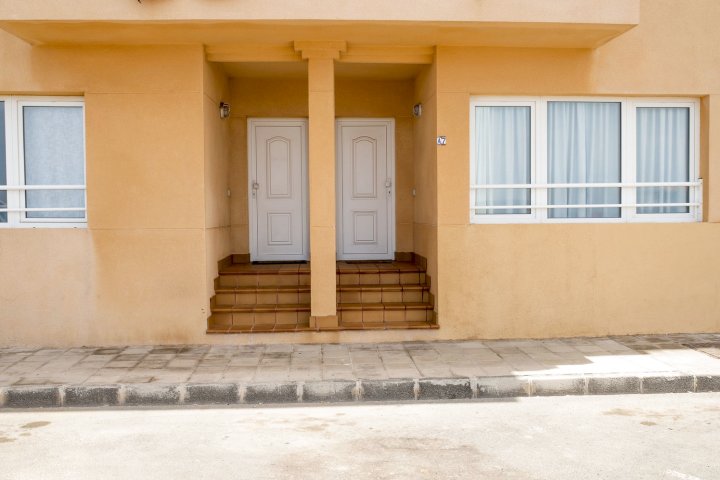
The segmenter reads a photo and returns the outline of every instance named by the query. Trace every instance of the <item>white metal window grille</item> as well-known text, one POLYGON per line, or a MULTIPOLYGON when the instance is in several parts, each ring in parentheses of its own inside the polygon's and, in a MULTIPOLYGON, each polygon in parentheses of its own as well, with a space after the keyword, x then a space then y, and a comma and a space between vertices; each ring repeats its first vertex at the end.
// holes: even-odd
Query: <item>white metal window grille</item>
POLYGON ((84 103, 81 98, 53 97, 12 97, 0 97, 0 227, 83 227, 87 224, 86 197, 84 103))
POLYGON ((702 181, 699 177, 699 101, 692 99, 654 99, 586 97, 493 98, 473 96, 470 107, 471 145, 470 223, 550 223, 692 222, 702 220, 702 181))

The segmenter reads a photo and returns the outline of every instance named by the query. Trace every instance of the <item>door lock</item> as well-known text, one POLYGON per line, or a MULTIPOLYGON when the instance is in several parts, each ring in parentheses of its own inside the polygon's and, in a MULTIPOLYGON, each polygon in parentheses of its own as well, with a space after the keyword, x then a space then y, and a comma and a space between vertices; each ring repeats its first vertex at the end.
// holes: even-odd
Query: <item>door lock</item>
POLYGON ((255 198, 256 198, 257 191, 259 190, 260 186, 258 182, 253 182, 252 185, 252 197, 255 198))

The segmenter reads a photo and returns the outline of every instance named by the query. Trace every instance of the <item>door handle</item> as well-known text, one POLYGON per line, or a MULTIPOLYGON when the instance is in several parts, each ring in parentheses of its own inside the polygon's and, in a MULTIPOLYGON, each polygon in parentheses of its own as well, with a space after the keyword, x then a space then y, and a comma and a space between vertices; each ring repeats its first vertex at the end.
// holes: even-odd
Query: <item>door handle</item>
POLYGON ((390 196, 391 196, 391 191, 392 183, 391 179, 386 179, 385 186, 387 190, 387 195, 390 196))
POLYGON ((252 184, 252 197, 255 198, 256 198, 257 191, 258 191, 260 187, 259 183, 254 181, 252 184))

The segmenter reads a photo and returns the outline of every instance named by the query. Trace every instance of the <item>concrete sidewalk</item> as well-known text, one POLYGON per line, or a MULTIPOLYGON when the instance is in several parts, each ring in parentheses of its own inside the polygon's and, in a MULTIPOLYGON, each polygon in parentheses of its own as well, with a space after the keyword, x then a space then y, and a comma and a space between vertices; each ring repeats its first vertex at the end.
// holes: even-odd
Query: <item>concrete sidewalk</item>
POLYGON ((692 392, 720 391, 720 334, 678 334, 539 340, 517 340, 359 344, 226 346, 195 345, 185 346, 136 346, 58 349, 0 348, 0 408, 238 404, 309 402, 408 401, 522 396, 692 392))

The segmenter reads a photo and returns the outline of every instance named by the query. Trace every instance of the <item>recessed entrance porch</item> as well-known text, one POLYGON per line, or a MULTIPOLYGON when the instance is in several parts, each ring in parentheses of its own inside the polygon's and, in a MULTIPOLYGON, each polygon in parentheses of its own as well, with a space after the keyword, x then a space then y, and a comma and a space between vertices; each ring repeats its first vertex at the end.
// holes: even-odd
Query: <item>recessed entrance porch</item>
POLYGON ((431 49, 402 49, 388 64, 387 48, 380 57, 371 55, 343 57, 344 42, 297 42, 289 51, 263 61, 257 57, 247 58, 246 50, 206 51, 214 75, 227 82, 224 97, 230 105, 227 174, 229 222, 229 245, 208 255, 208 262, 229 258, 235 261, 221 262, 214 288, 208 332, 253 332, 315 330, 409 328, 434 328, 436 324, 433 295, 437 292, 426 273, 436 268, 433 232, 435 178, 429 144, 434 138, 433 82, 431 49), (413 105, 427 101, 427 117, 413 116, 413 105), (364 63, 378 57, 381 63, 364 63))

